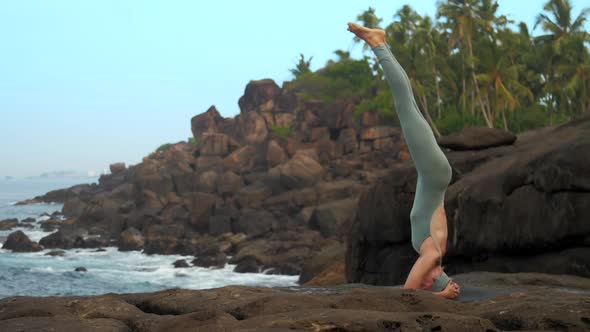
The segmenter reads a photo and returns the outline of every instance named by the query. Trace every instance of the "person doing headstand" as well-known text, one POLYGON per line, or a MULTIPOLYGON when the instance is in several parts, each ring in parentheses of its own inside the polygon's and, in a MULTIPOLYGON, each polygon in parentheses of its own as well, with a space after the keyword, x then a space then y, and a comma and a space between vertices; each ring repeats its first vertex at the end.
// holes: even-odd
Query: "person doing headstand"
POLYGON ((394 56, 386 42, 386 34, 384 30, 367 28, 355 23, 348 23, 348 30, 367 43, 375 54, 384 72, 385 77, 394 96, 396 109, 401 126, 410 154, 418 173, 416 193, 410 215, 411 229, 411 242, 414 249, 419 255, 410 272, 404 285, 404 289, 409 288, 431 290, 437 295, 452 299, 458 297, 461 287, 448 277, 442 268, 442 259, 446 251, 447 235, 447 225, 444 207, 444 195, 451 180, 452 172, 449 162, 438 145, 432 131, 427 122, 421 114, 415 101, 410 83, 406 73, 394 56))

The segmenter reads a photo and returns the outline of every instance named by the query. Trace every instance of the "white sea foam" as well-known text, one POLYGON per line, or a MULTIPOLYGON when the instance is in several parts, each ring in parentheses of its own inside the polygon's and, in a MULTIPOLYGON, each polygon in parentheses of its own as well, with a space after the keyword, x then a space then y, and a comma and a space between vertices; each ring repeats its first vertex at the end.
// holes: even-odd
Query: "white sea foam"
MULTIPOLYGON (((44 296, 51 295, 81 295, 102 294, 108 292, 144 292, 176 287, 191 289, 215 288, 230 285, 275 286, 297 286, 298 276, 267 275, 260 273, 233 273, 234 265, 228 264, 222 269, 200 267, 174 268, 173 262, 181 258, 189 262, 195 257, 179 255, 146 255, 139 251, 120 252, 116 247, 106 247, 104 251, 93 249, 74 249, 64 250, 64 257, 45 255, 55 249, 45 249, 39 252, 25 253, 15 253, 9 250, 0 249, 0 279, 0 297, 19 295, 44 296), (85 267, 88 272, 73 272, 78 267, 85 267)), ((20 229, 33 241, 37 242, 42 238, 55 232, 45 232, 40 227, 40 222, 50 218, 46 216, 40 217, 43 212, 51 213, 61 209, 61 204, 40 204, 20 206, 12 206, 4 203, 9 203, 43 194, 49 190, 33 192, 22 192, 8 200, 3 187, 0 191, 0 220, 11 218, 23 219, 29 217, 35 218, 34 228, 17 228, 6 231, 0 231, 0 238, 20 229)), ((56 188, 66 188, 66 184, 56 188)))

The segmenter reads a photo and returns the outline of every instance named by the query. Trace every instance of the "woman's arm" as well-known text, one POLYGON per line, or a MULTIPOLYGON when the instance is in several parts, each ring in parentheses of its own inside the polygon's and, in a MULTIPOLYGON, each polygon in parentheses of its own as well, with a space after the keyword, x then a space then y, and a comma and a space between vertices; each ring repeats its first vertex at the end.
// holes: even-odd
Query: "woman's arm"
POLYGON ((410 288, 415 289, 421 289, 421 284, 429 272, 436 264, 438 260, 438 255, 435 253, 431 254, 426 254, 422 255, 417 259, 412 268, 408 276, 405 284, 404 289, 410 288))

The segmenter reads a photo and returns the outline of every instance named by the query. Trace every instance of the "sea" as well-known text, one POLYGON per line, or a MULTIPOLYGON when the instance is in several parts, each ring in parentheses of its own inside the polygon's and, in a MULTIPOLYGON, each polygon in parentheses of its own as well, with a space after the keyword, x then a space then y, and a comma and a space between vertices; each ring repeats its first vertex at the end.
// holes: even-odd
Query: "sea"
MULTIPOLYGON (((222 269, 195 267, 174 268, 173 262, 179 259, 186 259, 189 263, 195 257, 178 255, 146 255, 139 251, 121 252, 115 247, 105 247, 105 252, 94 249, 67 249, 63 257, 46 255, 51 249, 30 253, 15 253, 6 249, 0 249, 0 299, 15 296, 77 296, 98 295, 106 293, 126 293, 149 292, 172 288, 203 289, 222 287, 228 285, 242 285, 276 287, 284 287, 297 286, 298 276, 290 276, 259 273, 233 273, 234 265, 228 264, 222 269), (75 272, 76 267, 85 267, 87 272, 75 272)), ((15 228, 0 232, 0 248, 8 235, 17 230, 21 230, 34 242, 52 233, 43 231, 38 223, 50 218, 46 215, 62 209, 63 204, 47 203, 18 206, 13 203, 40 195, 52 190, 66 188, 77 184, 97 182, 98 177, 45 177, 11 178, 0 178, 0 220, 15 218, 20 220, 31 217, 36 219, 33 228, 15 228)))

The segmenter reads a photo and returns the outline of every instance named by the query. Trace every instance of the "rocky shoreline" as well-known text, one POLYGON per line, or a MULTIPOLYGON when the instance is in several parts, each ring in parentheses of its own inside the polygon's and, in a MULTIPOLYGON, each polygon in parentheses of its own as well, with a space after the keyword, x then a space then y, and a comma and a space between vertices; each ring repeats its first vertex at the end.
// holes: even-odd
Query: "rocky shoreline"
MULTIPOLYGON (((415 189, 416 174, 399 128, 372 112, 355 115, 354 107, 358 100, 343 101, 332 104, 301 99, 295 94, 279 87, 271 80, 250 81, 239 101, 241 113, 234 118, 222 118, 214 107, 190 120, 195 143, 181 142, 145 157, 142 163, 130 166, 119 163, 111 164, 111 174, 101 176, 98 184, 76 186, 51 192, 20 203, 61 202, 63 216, 55 215, 43 223, 44 230, 59 230, 34 243, 20 233, 12 233, 3 248, 21 251, 117 246, 121 250, 139 250, 147 254, 173 254, 194 255, 193 266, 222 267, 227 263, 236 264, 236 272, 261 272, 300 275, 300 284, 324 285, 357 282, 384 285, 401 283, 417 257, 410 245, 409 215, 415 189)), ((450 275, 475 271, 566 273, 590 278, 590 186, 588 168, 590 152, 590 116, 557 127, 545 128, 516 135, 499 129, 469 128, 438 140, 453 168, 453 177, 445 199, 449 233, 449 244, 445 269, 450 275)), ((8 228, 26 224, 17 220, 0 221, 0 227, 8 228)))
POLYGON ((458 300, 448 300, 423 290, 403 289, 399 286, 374 286, 362 284, 344 284, 339 286, 270 288, 242 286, 229 286, 204 290, 170 289, 150 293, 108 294, 85 297, 31 297, 23 296, 0 299, 0 331, 26 331, 49 330, 67 332, 105 331, 136 332, 169 331, 273 331, 338 331, 342 332, 379 331, 534 331, 588 331, 590 327, 590 279, 572 276, 531 273, 508 274, 485 272, 473 272, 454 276, 455 280, 462 285, 463 291, 458 300))

